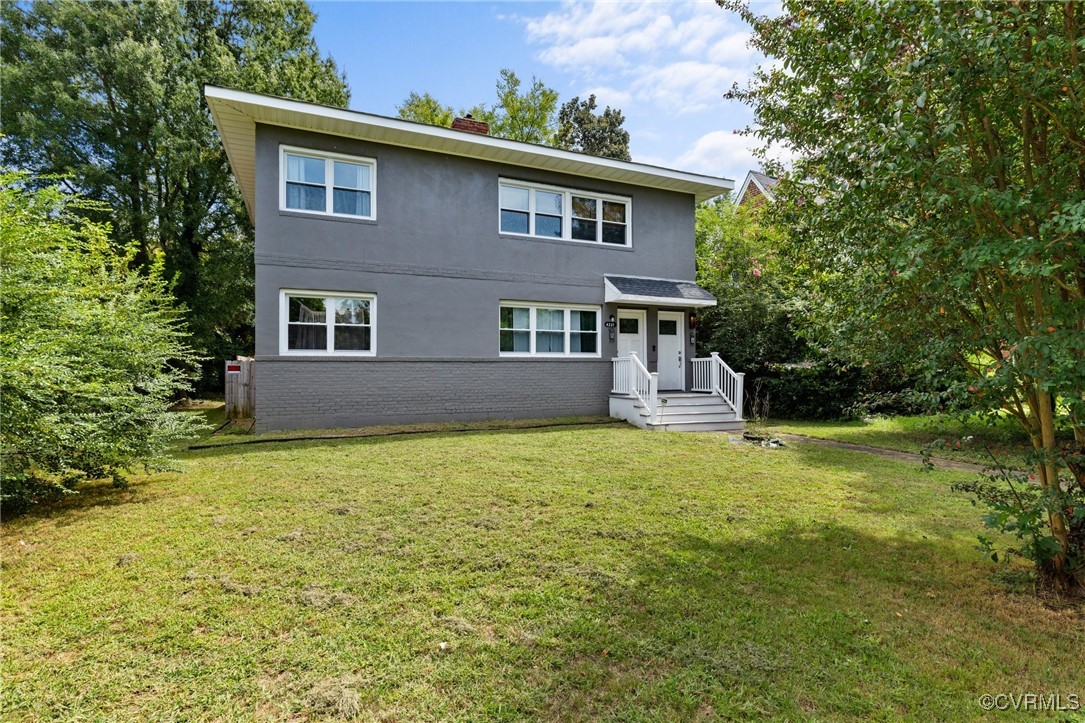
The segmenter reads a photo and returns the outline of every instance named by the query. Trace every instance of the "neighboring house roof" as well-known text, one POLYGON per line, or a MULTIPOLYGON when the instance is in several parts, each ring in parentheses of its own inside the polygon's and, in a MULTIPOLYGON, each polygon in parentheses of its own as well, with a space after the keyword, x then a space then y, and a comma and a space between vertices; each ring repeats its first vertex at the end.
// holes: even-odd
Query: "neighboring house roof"
POLYGON ((692 194, 698 202, 733 191, 733 180, 674 170, 638 163, 605 158, 528 143, 486 136, 393 118, 209 85, 204 85, 204 95, 243 194, 251 220, 255 216, 255 127, 257 123, 293 128, 479 159, 597 179, 692 194))
POLYGON ((749 171, 737 195, 736 206, 746 203, 753 203, 757 205, 766 201, 770 202, 774 200, 772 189, 779 183, 779 179, 756 171, 749 171))
POLYGON ((606 298, 606 303, 621 302, 638 302, 666 306, 699 307, 717 305, 716 297, 692 281, 625 276, 605 275, 606 298))

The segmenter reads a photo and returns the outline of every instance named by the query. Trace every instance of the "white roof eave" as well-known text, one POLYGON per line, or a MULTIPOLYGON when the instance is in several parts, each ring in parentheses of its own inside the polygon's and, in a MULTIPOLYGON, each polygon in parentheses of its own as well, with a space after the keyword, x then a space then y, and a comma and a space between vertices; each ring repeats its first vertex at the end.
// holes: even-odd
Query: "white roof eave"
POLYGON ((527 143, 473 134, 441 127, 208 85, 204 89, 205 98, 239 184, 251 219, 255 209, 255 128, 257 123, 305 130, 472 158, 690 194, 699 202, 732 191, 735 186, 731 180, 613 159, 604 158, 527 143))

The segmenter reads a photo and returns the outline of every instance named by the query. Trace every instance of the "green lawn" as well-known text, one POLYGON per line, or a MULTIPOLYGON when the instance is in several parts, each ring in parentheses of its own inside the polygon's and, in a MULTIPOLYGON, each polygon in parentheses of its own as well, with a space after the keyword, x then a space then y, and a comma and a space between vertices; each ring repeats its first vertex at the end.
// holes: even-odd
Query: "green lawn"
POLYGON ((965 422, 947 416, 899 416, 845 421, 795 421, 773 420, 766 426, 770 432, 794 434, 915 453, 921 452, 925 446, 930 445, 932 456, 990 466, 996 460, 1011 467, 1027 467, 1025 456, 1031 447, 1028 439, 1012 420, 1006 419, 991 428, 977 421, 965 422))
POLYGON ((1085 612, 1045 606, 974 552, 978 512, 947 488, 961 473, 933 472, 864 454, 800 444, 777 450, 730 443, 724 435, 648 433, 626 426, 591 426, 228 446, 186 453, 185 471, 140 477, 128 493, 93 486, 66 504, 3 524, 3 719, 303 719, 355 715, 362 719, 686 720, 746 717, 846 719, 978 719, 986 715, 976 702, 981 693, 1084 693, 1085 612))

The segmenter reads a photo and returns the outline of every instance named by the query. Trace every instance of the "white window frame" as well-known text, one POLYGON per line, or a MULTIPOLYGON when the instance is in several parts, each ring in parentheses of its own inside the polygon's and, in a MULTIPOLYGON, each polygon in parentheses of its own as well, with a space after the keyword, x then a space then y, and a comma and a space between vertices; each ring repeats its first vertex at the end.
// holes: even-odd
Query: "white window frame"
POLYGON ((583 359, 600 358, 603 341, 601 325, 601 307, 594 305, 518 301, 512 300, 500 300, 498 312, 498 348, 499 356, 525 358, 530 357, 583 359), (501 310, 505 307, 529 309, 529 328, 530 350, 526 352, 500 351, 500 332, 504 330, 501 326, 501 310), (563 327, 565 351, 561 353, 549 352, 536 352, 536 335, 538 331, 535 312, 539 309, 564 311, 564 322, 563 327), (596 352, 571 352, 571 315, 571 311, 590 311, 596 314, 596 328, 595 332, 597 339, 596 352))
POLYGON ((628 197, 523 181, 507 178, 499 178, 497 219, 499 234, 527 238, 570 241, 576 243, 589 244, 605 248, 622 249, 629 249, 633 248, 632 198, 628 197), (501 189, 505 186, 529 190, 528 229, 527 234, 502 230, 501 225, 501 189), (535 190, 563 195, 562 220, 562 237, 535 234, 535 190), (599 207, 596 223, 597 240, 591 241, 572 238, 572 196, 588 198, 598 201, 599 207), (626 243, 621 245, 602 242, 603 222, 602 204, 604 202, 623 203, 626 208, 626 243))
POLYGON ((347 292, 320 290, 292 289, 280 289, 279 298, 279 354, 283 356, 324 356, 347 357, 371 357, 376 355, 377 343, 377 295, 373 293, 347 292), (368 301, 370 306, 370 350, 334 350, 335 314, 329 311, 326 315, 327 337, 327 348, 323 350, 313 349, 289 349, 289 300, 293 297, 301 297, 329 299, 356 299, 368 301))
POLYGON ((279 208, 283 212, 350 219, 375 221, 377 217, 377 164, 375 159, 285 145, 280 145, 279 208), (291 208, 286 205, 287 173, 287 154, 323 160, 325 164, 325 211, 291 208), (354 190, 366 190, 370 195, 370 215, 366 216, 334 212, 334 161, 339 161, 368 166, 370 171, 370 188, 354 190))

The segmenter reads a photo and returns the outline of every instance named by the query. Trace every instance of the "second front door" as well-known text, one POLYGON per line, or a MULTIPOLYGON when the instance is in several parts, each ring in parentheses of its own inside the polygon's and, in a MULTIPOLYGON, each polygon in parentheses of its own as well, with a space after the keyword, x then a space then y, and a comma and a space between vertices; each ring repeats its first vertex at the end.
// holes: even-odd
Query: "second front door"
POLYGON ((658 357, 659 389, 676 390, 684 389, 683 330, 684 313, 679 312, 658 311, 658 357))

